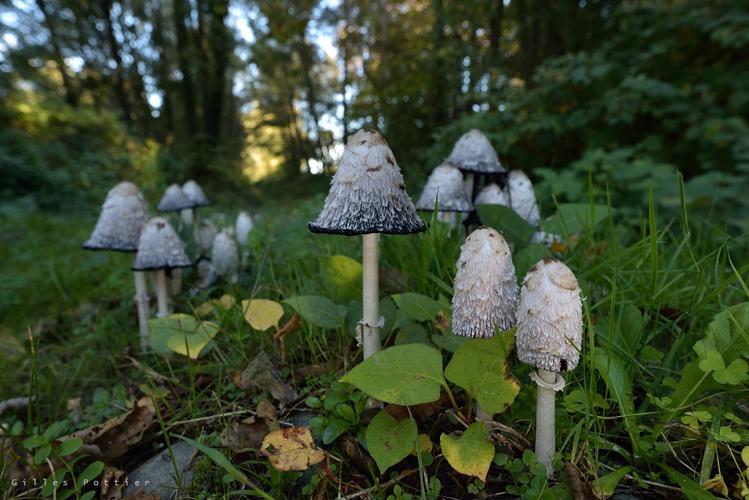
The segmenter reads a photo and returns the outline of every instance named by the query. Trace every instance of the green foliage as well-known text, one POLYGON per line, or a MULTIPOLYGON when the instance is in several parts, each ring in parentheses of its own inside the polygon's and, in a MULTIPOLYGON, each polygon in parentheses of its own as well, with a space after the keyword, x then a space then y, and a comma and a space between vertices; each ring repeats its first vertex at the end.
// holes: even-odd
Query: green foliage
POLYGON ((160 318, 149 319, 149 324, 151 347, 155 352, 162 353, 175 352, 196 359, 220 330, 219 326, 210 322, 198 320, 190 315, 178 313, 160 318))
POLYGON ((345 306, 336 305, 329 298, 318 296, 298 296, 286 299, 282 302, 292 307, 303 318, 313 324, 325 328, 341 328, 344 324, 346 310, 345 306))
POLYGON ((381 473, 384 474, 387 469, 407 457, 414 447, 416 437, 413 433, 410 420, 406 419, 398 421, 387 412, 382 410, 372 420, 366 430, 366 437, 367 449, 374 459, 381 473))
POLYGON ((478 422, 470 425, 460 437, 456 439, 446 434, 440 435, 440 445, 447 461, 457 471, 463 474, 475 477, 484 482, 495 453, 494 445, 488 438, 487 430, 483 423, 478 422))

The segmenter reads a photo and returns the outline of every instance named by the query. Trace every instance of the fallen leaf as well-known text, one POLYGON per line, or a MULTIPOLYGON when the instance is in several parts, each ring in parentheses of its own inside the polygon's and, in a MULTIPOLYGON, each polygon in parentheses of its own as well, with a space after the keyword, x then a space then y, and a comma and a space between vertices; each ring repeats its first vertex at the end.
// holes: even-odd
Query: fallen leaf
POLYGON ((250 450, 256 450, 260 448, 263 442, 264 437, 269 433, 270 429, 265 420, 253 417, 249 417, 240 422, 229 423, 220 436, 221 445, 228 448, 234 453, 239 453, 250 450))
POLYGON ((475 477, 482 481, 486 481, 486 476, 493 460, 495 451, 493 443, 489 441, 486 428, 483 423, 477 422, 467 428, 461 437, 456 439, 446 434, 440 435, 440 444, 443 454, 450 465, 459 473, 475 477))
POLYGON ((274 468, 283 471, 302 471, 324 460, 325 452, 317 448, 314 443, 310 429, 306 427, 291 427, 277 430, 272 432, 265 437, 262 444, 262 451, 270 460, 274 468))
POLYGON ((248 299, 241 302, 242 309, 244 313, 245 318, 252 328, 259 331, 265 331, 272 327, 278 328, 278 324, 284 313, 283 307, 277 302, 265 299, 248 299))
MULTIPOLYGON (((125 484, 123 479, 125 472, 114 467, 109 466, 105 466, 100 482, 101 487, 99 493, 99 498, 106 500, 122 500, 125 489, 125 484)), ((128 498, 133 498, 132 495, 128 498)))
POLYGON ((258 404, 256 408, 256 413, 257 417, 266 419, 273 422, 277 420, 277 411, 273 404, 267 400, 263 398, 258 404))
POLYGON ((728 488, 721 474, 719 474, 708 480, 703 483, 703 487, 708 490, 712 490, 724 496, 728 496, 728 488))
POLYGON ((233 381, 240 389, 245 390, 254 387, 260 390, 267 390, 277 400, 283 403, 287 403, 298 399, 298 393, 282 379, 280 372, 272 364, 267 354, 262 350, 240 374, 233 376, 233 381))

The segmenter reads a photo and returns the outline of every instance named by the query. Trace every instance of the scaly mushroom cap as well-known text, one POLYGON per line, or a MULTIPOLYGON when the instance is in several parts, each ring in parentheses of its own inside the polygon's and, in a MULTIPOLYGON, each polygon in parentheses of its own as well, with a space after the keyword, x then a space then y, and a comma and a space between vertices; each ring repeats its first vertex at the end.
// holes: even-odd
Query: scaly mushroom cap
POLYGON ((445 162, 437 167, 432 171, 416 206, 417 210, 429 211, 433 211, 435 206, 435 202, 438 202, 438 211, 449 212, 469 212, 473 210, 473 206, 465 191, 462 174, 458 169, 445 162))
POLYGON ((235 231, 238 242, 242 245, 246 244, 248 236, 254 225, 251 216, 247 212, 243 211, 238 214, 235 224, 235 231))
POLYGON ((137 256, 132 269, 138 271, 179 268, 192 266, 186 254, 184 244, 170 223, 164 217, 154 217, 146 224, 141 233, 137 256))
POLYGON ((361 130, 350 137, 339 163, 338 169, 331 182, 331 187, 323 209, 318 217, 307 225, 312 232, 351 235, 374 233, 407 234, 424 231, 426 227, 416 213, 413 203, 407 193, 402 175, 391 151, 383 137, 375 131, 361 130))
POLYGON ((484 227, 472 232, 466 239, 462 247, 457 267, 452 304, 452 330, 454 334, 469 337, 492 337, 497 329, 506 330, 515 325, 515 314, 518 298, 518 290, 515 271, 509 246, 503 236, 492 228, 484 227))
POLYGON ((214 240, 217 234, 217 230, 214 224, 209 220, 201 220, 195 233, 196 242, 201 252, 207 253, 212 251, 214 240))
POLYGON ((237 244, 233 237, 229 228, 227 228, 218 233, 213 242, 211 258, 211 262, 217 274, 223 277, 230 277, 237 274, 239 265, 239 256, 237 244))
POLYGON ((541 369, 559 373, 574 369, 579 361, 582 338, 582 307, 578 283, 572 271, 563 263, 553 258, 545 258, 532 266, 525 277, 521 291, 517 314, 516 346, 518 358, 523 362, 541 369))
POLYGON ((149 216, 147 203, 137 187, 132 183, 123 181, 110 190, 102 207, 100 215, 93 232, 88 240, 83 244, 83 248, 89 250, 109 250, 125 252, 136 252, 141 231, 149 216))
POLYGON ((455 144, 452 151, 446 160, 462 171, 483 174, 503 173, 506 172, 490 142, 483 133, 476 129, 472 129, 459 138, 455 144))
POLYGON ((523 171, 519 170, 512 170, 508 176, 509 192, 512 209, 532 226, 538 226, 540 219, 539 209, 536 201, 535 194, 532 183, 523 171))
POLYGON ((157 207, 158 210, 166 212, 171 211, 177 211, 188 208, 193 208, 194 204, 183 190, 178 184, 171 184, 166 190, 157 207))
POLYGON ((491 183, 482 189, 478 194, 474 202, 475 205, 479 205, 483 204, 490 205, 497 205, 510 206, 510 201, 508 192, 504 189, 500 188, 497 184, 491 183))
POLYGON ((182 187, 183 191, 192 203, 193 208, 195 207, 206 206, 210 204, 210 202, 197 182, 193 180, 187 180, 182 187))

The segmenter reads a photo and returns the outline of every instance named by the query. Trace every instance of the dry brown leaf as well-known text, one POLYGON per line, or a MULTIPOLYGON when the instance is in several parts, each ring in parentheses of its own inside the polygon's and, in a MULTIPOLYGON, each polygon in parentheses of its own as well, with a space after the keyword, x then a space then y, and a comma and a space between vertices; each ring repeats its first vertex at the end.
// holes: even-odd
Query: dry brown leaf
POLYGON ((288 403, 295 400, 299 397, 297 393, 293 388, 283 381, 280 371, 272 364, 267 354, 262 350, 241 373, 232 377, 233 382, 241 389, 246 390, 252 387, 261 390, 267 390, 273 398, 283 403, 288 403))
POLYGON ((325 452, 315 446, 310 429, 306 427, 291 427, 277 430, 272 432, 265 437, 262 444, 262 452, 268 457, 275 468, 282 471, 302 471, 325 459, 325 452))
POLYGON ((238 422, 229 423, 220 436, 222 446, 227 447, 234 453, 239 453, 251 450, 256 450, 260 449, 264 438, 268 433, 270 429, 265 420, 252 417, 250 417, 238 422))
POLYGON ((256 413, 257 417, 264 418, 274 423, 277 419, 277 411, 275 407, 267 400, 263 398, 258 404, 256 408, 256 413))
POLYGON ((145 492, 143 488, 139 488, 139 489, 127 496, 127 500, 161 500, 161 496, 159 494, 151 492, 145 492))
POLYGON ((120 500, 123 498, 125 490, 124 478, 125 472, 116 468, 109 466, 105 466, 100 482, 101 486, 99 497, 104 500, 120 500))

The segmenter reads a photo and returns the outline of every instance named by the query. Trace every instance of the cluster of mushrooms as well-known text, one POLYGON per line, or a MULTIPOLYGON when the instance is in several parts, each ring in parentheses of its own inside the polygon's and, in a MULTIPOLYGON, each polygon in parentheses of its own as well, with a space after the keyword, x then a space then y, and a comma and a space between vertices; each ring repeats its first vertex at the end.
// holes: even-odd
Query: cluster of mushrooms
MULTIPOLYGON (((494 182, 506 172, 486 137, 477 130, 472 130, 459 139, 448 159, 434 170, 416 207, 408 196, 401 172, 387 143, 378 132, 361 130, 349 138, 321 214, 307 225, 312 232, 363 236, 363 316, 357 332, 365 360, 381 349, 379 330, 385 321, 379 314, 378 274, 379 234, 410 234, 427 229, 415 210, 433 211, 436 203, 439 212, 470 212, 473 192, 482 184, 474 203, 500 203, 510 206, 535 227, 540 217, 531 182, 521 170, 509 172, 507 189, 494 182)), ((506 332, 516 326, 516 352, 519 360, 536 368, 531 378, 538 385, 535 451, 539 462, 544 464, 550 478, 555 450, 555 392, 564 388, 564 380, 560 374, 574 369, 579 361, 582 338, 582 308, 579 285, 572 271, 558 259, 544 258, 530 268, 519 291, 509 244, 500 233, 488 227, 478 227, 467 236, 458 259, 452 307, 452 330, 454 334, 472 338, 511 334, 506 332)))
MULTIPOLYGON (((134 253, 132 268, 134 279, 141 349, 146 350, 151 343, 148 322, 150 316, 148 286, 146 274, 151 273, 152 284, 157 300, 157 318, 171 314, 170 297, 181 291, 181 269, 193 266, 193 262, 188 256, 185 243, 167 217, 150 217, 148 203, 136 185, 130 182, 121 182, 110 190, 102 206, 98 220, 91 236, 83 245, 84 249, 134 253)), ((199 256, 196 265, 198 271, 197 288, 207 288, 220 277, 236 283, 239 267, 239 250, 237 242, 244 247, 254 223, 247 212, 240 212, 234 226, 218 232, 213 222, 209 220, 197 222, 196 209, 211 204, 197 182, 190 180, 183 185, 172 184, 166 190, 157 207, 157 211, 179 213, 178 228, 193 226, 193 236, 199 256)))

